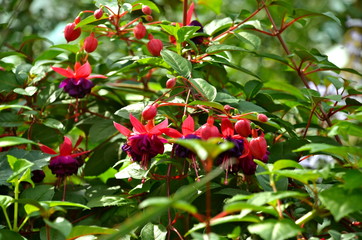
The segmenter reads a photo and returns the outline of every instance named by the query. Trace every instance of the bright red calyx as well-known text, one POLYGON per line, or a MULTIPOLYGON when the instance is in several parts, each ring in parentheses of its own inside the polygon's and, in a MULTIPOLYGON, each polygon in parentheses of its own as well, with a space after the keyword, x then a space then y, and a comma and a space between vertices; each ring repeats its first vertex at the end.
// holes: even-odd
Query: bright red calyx
POLYGON ((94 33, 91 33, 91 35, 85 38, 84 43, 84 50, 89 53, 90 53, 96 50, 96 49, 98 45, 98 40, 94 37, 94 33))
POLYGON ((262 114, 258 114, 257 119, 259 120, 257 121, 263 122, 267 122, 268 121, 268 117, 266 115, 262 114))
POLYGON ((262 160, 265 155, 267 152, 267 143, 264 137, 263 136, 259 136, 259 137, 251 139, 249 143, 250 150, 254 158, 261 160, 262 160))
POLYGON ((142 12, 146 15, 151 15, 152 14, 152 10, 149 6, 145 5, 142 7, 142 12))
POLYGON ((146 106, 142 113, 142 116, 144 120, 150 120, 154 118, 157 114, 157 107, 154 105, 150 105, 146 106))
POLYGON ((134 27, 133 31, 135 38, 140 39, 144 38, 146 36, 147 32, 147 31, 145 27, 142 22, 140 22, 134 27))
POLYGON ((171 78, 167 80, 166 83, 166 88, 169 88, 167 89, 173 88, 176 84, 176 78, 171 78))
POLYGON ((76 40, 81 34, 81 30, 80 28, 76 28, 75 30, 76 23, 74 22, 72 23, 67 24, 64 30, 64 36, 67 41, 68 42, 76 40))
POLYGON ((96 19, 100 19, 103 15, 103 12, 102 8, 100 8, 95 11, 94 12, 94 16, 96 19))
POLYGON ((147 44, 147 47, 148 51, 152 54, 150 55, 156 56, 160 56, 160 53, 163 48, 163 44, 161 40, 157 39, 153 39, 155 38, 151 39, 147 44))
POLYGON ((236 132, 240 135, 244 137, 248 137, 251 133, 251 130, 250 121, 246 119, 242 119, 238 121, 237 121, 234 127, 236 132))

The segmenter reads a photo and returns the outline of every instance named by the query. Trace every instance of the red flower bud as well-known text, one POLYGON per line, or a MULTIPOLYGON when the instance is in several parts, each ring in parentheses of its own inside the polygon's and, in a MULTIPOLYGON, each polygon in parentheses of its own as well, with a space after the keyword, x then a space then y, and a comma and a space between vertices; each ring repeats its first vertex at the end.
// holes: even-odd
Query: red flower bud
POLYGON ((207 123, 201 126, 198 131, 200 131, 201 138, 206 140, 213 137, 220 137, 220 133, 217 127, 212 124, 214 124, 214 120, 213 117, 208 117, 207 123))
POLYGON ((266 115, 262 114, 258 114, 257 119, 259 120, 257 121, 263 122, 267 122, 268 121, 268 117, 266 115))
POLYGON ((91 35, 85 38, 84 42, 84 46, 83 46, 85 51, 89 53, 90 53, 96 50, 96 49, 98 45, 98 40, 94 37, 94 33, 91 33, 91 35))
POLYGON ((67 24, 64 30, 64 36, 68 43, 69 42, 75 40, 79 37, 81 33, 81 29, 80 28, 76 28, 75 30, 76 23, 75 22, 67 24))
POLYGON ((142 22, 139 22, 133 29, 133 31, 135 38, 140 39, 141 39, 146 36, 147 31, 145 27, 142 22))
POLYGON ((145 5, 142 7, 142 12, 146 15, 151 15, 152 14, 152 10, 149 6, 145 5))
POLYGON ((100 19, 103 15, 103 12, 102 8, 100 8, 95 11, 94 12, 94 16, 96 19, 100 19))
POLYGON ((169 89, 174 87, 176 84, 176 78, 171 78, 167 80, 166 84, 166 88, 170 88, 169 89))
POLYGON ((228 112, 231 110, 231 106, 229 105, 225 105, 224 108, 225 111, 228 112))
POLYGON ((79 16, 78 16, 74 19, 74 23, 77 24, 81 21, 81 17, 79 16))
POLYGON ((153 21, 153 17, 150 15, 146 15, 145 17, 146 21, 150 22, 153 21))
POLYGON ((234 127, 236 132, 241 136, 246 137, 247 137, 251 134, 251 130, 250 121, 246 119, 242 119, 238 121, 237 121, 234 127))
POLYGON ((154 105, 150 105, 146 106, 142 113, 142 116, 144 120, 150 120, 154 118, 157 114, 157 107, 154 105))
POLYGON ((249 148, 254 158, 261 160, 262 160, 265 155, 267 152, 267 143, 264 137, 263 136, 259 136, 259 137, 251 139, 249 143, 249 148))
POLYGON ((150 55, 156 56, 160 56, 160 53, 163 47, 163 44, 161 40, 157 39, 154 39, 154 38, 150 40, 147 44, 148 51, 152 54, 150 55))

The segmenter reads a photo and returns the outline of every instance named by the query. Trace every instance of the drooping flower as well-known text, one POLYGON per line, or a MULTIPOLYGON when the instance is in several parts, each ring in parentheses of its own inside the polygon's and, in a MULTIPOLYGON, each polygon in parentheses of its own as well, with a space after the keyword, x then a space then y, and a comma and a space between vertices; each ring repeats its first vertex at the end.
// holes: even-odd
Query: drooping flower
POLYGON ((152 9, 147 5, 143 5, 142 8, 142 12, 147 15, 151 15, 152 13, 152 9))
POLYGON ((115 128, 122 134, 127 137, 127 143, 122 146, 122 150, 126 152, 131 157, 133 161, 138 162, 144 169, 148 169, 149 161, 155 156, 164 152, 164 143, 168 141, 159 137, 162 133, 162 129, 167 128, 168 123, 167 119, 155 126, 154 124, 154 120, 149 120, 145 126, 136 118, 130 113, 130 120, 133 127, 133 132, 127 128, 122 125, 115 122, 114 123, 115 128))
MULTIPOLYGON (((202 139, 195 133, 194 126, 194 122, 193 118, 189 115, 184 121, 181 128, 182 129, 182 133, 174 129, 170 128, 166 128, 162 130, 162 132, 170 137, 174 138, 185 139, 202 139)), ((192 165, 195 171, 197 177, 198 179, 198 170, 199 166, 196 159, 196 154, 187 148, 178 144, 174 144, 173 147, 173 151, 176 156, 182 158, 188 158, 192 160, 192 165)))
POLYGON ((235 125, 235 131, 240 135, 244 137, 248 137, 251 133, 251 129, 250 120, 246 119, 241 119, 237 121, 235 125))
POLYGON ((244 139, 240 136, 238 135, 234 135, 234 128, 231 122, 228 118, 223 118, 221 122, 221 126, 222 138, 226 141, 230 142, 234 144, 234 147, 220 154, 216 160, 216 164, 221 166, 221 167, 225 169, 226 173, 225 183, 227 183, 228 174, 229 172, 233 173, 239 171, 239 158, 245 155, 244 139))
MULTIPOLYGON (((194 20, 190 22, 187 26, 196 26, 201 27, 195 32, 200 33, 204 33, 202 24, 198 21, 196 20, 194 20)), ((203 43, 204 39, 204 37, 202 36, 196 36, 198 37, 194 37, 189 40, 193 41, 195 44, 199 44, 203 43)))
POLYGON ((59 87, 64 89, 64 91, 73 97, 79 98, 83 98, 86 94, 90 93, 94 83, 88 79, 97 78, 107 78, 106 76, 100 75, 90 75, 92 70, 90 64, 87 62, 82 65, 78 62, 74 64, 74 71, 68 66, 67 69, 56 67, 52 67, 53 70, 58 73, 67 78, 60 83, 59 87))
POLYGON ((64 29, 64 36, 67 41, 68 42, 76 40, 81 34, 81 28, 75 28, 77 23, 76 22, 72 22, 72 23, 67 24, 65 28, 64 29))
POLYGON ((140 22, 133 28, 133 32, 136 39, 141 39, 145 37, 147 33, 147 30, 145 26, 144 26, 142 22, 140 22))
POLYGON ((144 120, 150 120, 154 119, 157 114, 157 104, 153 104, 155 105, 150 105, 146 106, 144 110, 142 112, 142 116, 144 120))
POLYGON ((151 35, 150 34, 150 39, 148 43, 147 44, 147 48, 151 55, 156 56, 160 56, 160 53, 163 48, 163 44, 161 40, 160 39, 156 39, 151 35))
POLYGON ((85 38, 83 47, 86 52, 90 53, 96 50, 98 45, 98 41, 96 37, 95 39, 94 33, 91 33, 90 36, 89 36, 85 38))
POLYGON ((72 175, 77 173, 78 168, 83 164, 77 160, 77 157, 82 155, 88 153, 88 151, 79 152, 77 148, 83 138, 79 138, 77 142, 74 146, 69 138, 65 136, 63 142, 59 148, 59 153, 45 145, 40 144, 40 149, 45 153, 52 154, 57 156, 52 157, 49 164, 49 168, 52 172, 54 174, 58 177, 64 177, 72 175))

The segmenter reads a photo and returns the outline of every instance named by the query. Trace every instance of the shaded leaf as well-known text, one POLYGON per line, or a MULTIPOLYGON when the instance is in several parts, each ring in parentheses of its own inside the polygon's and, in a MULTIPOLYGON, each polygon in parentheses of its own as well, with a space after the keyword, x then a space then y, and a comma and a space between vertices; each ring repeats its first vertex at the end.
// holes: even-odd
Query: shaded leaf
POLYGON ((248 226, 248 229, 250 233, 256 234, 262 237, 263 239, 268 240, 282 240, 290 238, 295 236, 299 234, 302 230, 300 227, 290 220, 288 219, 274 220, 276 219, 269 219, 262 222, 263 223, 258 223, 248 226))

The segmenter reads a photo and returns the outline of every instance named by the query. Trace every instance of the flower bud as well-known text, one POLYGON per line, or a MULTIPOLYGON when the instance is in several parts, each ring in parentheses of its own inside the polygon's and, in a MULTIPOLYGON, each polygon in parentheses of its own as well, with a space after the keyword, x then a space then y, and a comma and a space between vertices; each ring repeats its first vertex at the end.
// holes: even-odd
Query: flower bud
POLYGON ((141 39, 146 36, 147 32, 146 28, 145 27, 142 22, 139 22, 133 29, 133 31, 135 38, 140 39, 141 39))
POLYGON ((229 105, 225 105, 224 108, 225 111, 228 112, 231 110, 231 106, 229 105))
POLYGON ((100 8, 95 11, 94 12, 94 16, 96 19, 100 19, 103 15, 103 12, 102 8, 100 8))
POLYGON ((81 17, 79 16, 78 16, 74 19, 74 23, 77 24, 81 21, 81 17))
POLYGON ((171 78, 167 80, 166 84, 166 88, 171 89, 169 88, 173 88, 176 84, 176 78, 171 78))
POLYGON ((142 7, 142 12, 146 15, 151 15, 152 14, 152 10, 149 6, 145 5, 142 7))
POLYGON ((145 17, 146 21, 150 22, 153 21, 153 17, 150 15, 146 15, 145 17))
POLYGON ((152 54, 150 55, 156 56, 160 56, 160 53, 163 47, 163 44, 161 40, 157 39, 154 39, 154 38, 150 40, 147 44, 148 51, 152 54))
POLYGON ((254 158, 261 160, 263 160, 264 157, 267 152, 267 143, 264 137, 263 136, 259 136, 259 137, 251 139, 249 143, 249 148, 254 158))
POLYGON ((268 117, 266 115, 262 114, 258 114, 257 119, 259 120, 257 121, 263 122, 267 122, 268 121, 268 117))
POLYGON ((213 137, 220 137, 220 133, 217 127, 215 126, 214 125, 214 121, 213 117, 208 117, 207 122, 207 123, 201 126, 198 131, 200 132, 201 138, 206 140, 213 137))
POLYGON ((90 53, 96 50, 96 49, 98 45, 98 40, 94 37, 94 33, 91 33, 91 35, 85 38, 84 42, 84 46, 83 46, 85 51, 89 53, 90 53))
POLYGON ((142 116, 144 120, 150 120, 154 118, 157 114, 157 107, 154 105, 150 105, 146 106, 142 113, 142 116))
POLYGON ((64 30, 64 36, 67 41, 68 42, 76 40, 80 35, 81 34, 81 30, 80 28, 76 28, 75 30, 76 23, 75 22, 67 24, 64 30))
POLYGON ((250 121, 247 119, 242 119, 238 121, 237 121, 234 127, 236 132, 237 132, 240 136, 247 137, 251 134, 251 130, 250 121))

